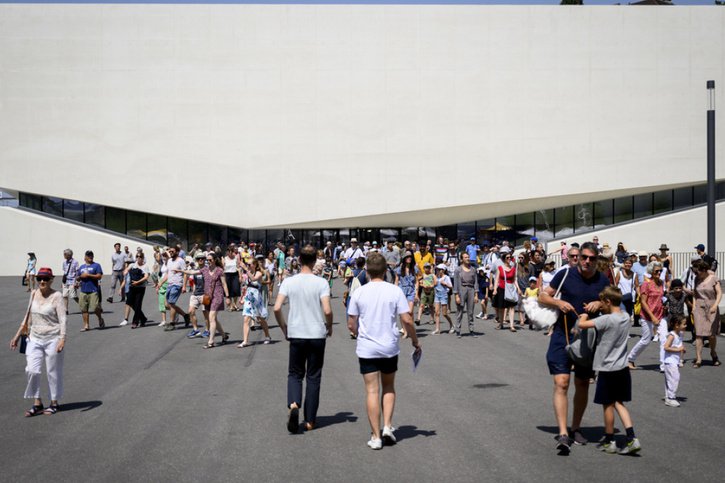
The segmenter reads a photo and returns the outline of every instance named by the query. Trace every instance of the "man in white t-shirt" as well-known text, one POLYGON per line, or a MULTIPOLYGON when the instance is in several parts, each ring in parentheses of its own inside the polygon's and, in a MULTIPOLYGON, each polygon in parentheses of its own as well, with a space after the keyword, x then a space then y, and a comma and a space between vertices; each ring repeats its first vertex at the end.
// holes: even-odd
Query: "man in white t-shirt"
POLYGON ((299 428, 299 409, 302 405, 302 382, 305 377, 307 382, 304 403, 305 430, 314 430, 319 403, 320 384, 325 352, 326 338, 332 335, 333 312, 330 303, 330 290, 327 280, 312 274, 312 270, 316 261, 316 249, 308 244, 302 248, 299 259, 301 269, 299 274, 283 279, 274 307, 274 313, 280 328, 289 342, 289 366, 287 392, 287 406, 289 410, 287 426, 289 433, 296 434, 299 428), (287 321, 282 311, 282 306, 289 297, 289 312, 287 321))
POLYGON ((408 302, 402 290, 399 286, 384 282, 386 260, 380 253, 374 252, 367 257, 367 271, 370 282, 356 290, 352 295, 348 307, 348 328, 357 338, 356 353, 359 359, 360 371, 364 379, 367 395, 367 410, 372 432, 371 438, 367 444, 372 449, 378 450, 382 448, 384 439, 387 444, 395 444, 396 440, 392 423, 392 419, 396 396, 394 384, 400 350, 399 345, 399 334, 396 320, 399 315, 418 357, 422 350, 417 338, 408 302), (381 409, 380 386, 382 382, 382 411, 384 423, 381 436, 380 421, 381 409))
POLYGON ((356 238, 351 238, 351 246, 345 252, 343 256, 346 261, 350 262, 354 262, 358 258, 364 256, 363 250, 359 247, 358 242, 356 238))

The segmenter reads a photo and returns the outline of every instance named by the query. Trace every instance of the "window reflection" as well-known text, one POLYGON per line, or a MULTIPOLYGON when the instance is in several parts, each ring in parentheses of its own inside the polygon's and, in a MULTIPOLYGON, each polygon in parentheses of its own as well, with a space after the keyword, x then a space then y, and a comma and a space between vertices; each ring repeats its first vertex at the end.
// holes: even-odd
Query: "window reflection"
POLYGON ((105 208, 104 206, 88 203, 84 203, 84 211, 85 223, 99 227, 106 227, 105 218, 105 208))
POLYGON ((161 215, 149 214, 147 218, 147 226, 148 228, 147 239, 155 244, 162 245, 167 245, 167 228, 166 226, 167 218, 161 215))
POLYGON ((51 197, 42 197, 42 211, 49 214, 62 217, 63 207, 63 201, 61 198, 51 197))
POLYGON ((633 212, 632 197, 628 196, 629 197, 618 198, 614 200, 614 223, 619 223, 632 220, 633 216, 633 212))
POLYGON ((82 223, 84 222, 84 218, 83 203, 79 201, 71 200, 63 200, 63 209, 64 217, 71 220, 82 223))
POLYGON ((646 193, 648 194, 635 195, 633 201, 634 205, 633 209, 634 213, 633 215, 635 219, 636 219, 653 215, 653 197, 651 193, 646 193))
POLYGON ((578 232, 585 231, 593 229, 594 223, 594 212, 593 203, 586 203, 584 204, 579 204, 574 206, 575 214, 575 231, 578 232))
POLYGON ((558 237, 570 235, 574 232, 574 206, 568 206, 555 209, 555 236, 558 237))
POLYGON ((126 230, 126 234, 133 237, 144 239, 146 239, 147 228, 146 221, 146 214, 141 212, 133 211, 126 211, 126 219, 127 223, 126 230))

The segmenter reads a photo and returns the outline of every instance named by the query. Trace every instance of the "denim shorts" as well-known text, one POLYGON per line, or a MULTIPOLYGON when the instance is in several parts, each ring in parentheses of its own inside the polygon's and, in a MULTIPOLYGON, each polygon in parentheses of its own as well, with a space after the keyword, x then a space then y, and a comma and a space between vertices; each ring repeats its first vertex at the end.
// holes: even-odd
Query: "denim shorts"
POLYGON ((170 304, 176 304, 181 294, 182 287, 178 285, 169 285, 167 288, 166 297, 166 301, 170 304))
POLYGON ((435 296, 434 302, 438 304, 447 305, 448 303, 448 295, 447 293, 443 294, 436 293, 435 296))

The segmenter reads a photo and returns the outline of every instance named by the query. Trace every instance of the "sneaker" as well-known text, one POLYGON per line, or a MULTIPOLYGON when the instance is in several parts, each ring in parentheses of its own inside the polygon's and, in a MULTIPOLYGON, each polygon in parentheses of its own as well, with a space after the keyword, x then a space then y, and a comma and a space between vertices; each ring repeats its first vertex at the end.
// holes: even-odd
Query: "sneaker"
POLYGON ((368 447, 374 450, 378 450, 382 449, 383 445, 383 443, 382 439, 371 437, 371 438, 367 443, 368 447))
POLYGON ((478 312, 480 313, 475 316, 477 317, 475 318, 482 319, 484 315, 483 312, 478 312))
POLYGON ((454 334, 456 332, 454 328, 452 328, 447 332, 450 334, 454 334))
POLYGON ((382 439, 385 445, 394 445, 398 442, 394 434, 395 429, 394 427, 384 426, 382 433, 382 439))
POLYGON ((288 417, 287 428, 290 433, 295 434, 298 432, 299 426, 299 408, 294 407, 289 409, 289 413, 288 417))
POLYGON ((200 336, 201 332, 198 330, 192 330, 187 334, 187 338, 195 338, 200 336))
POLYGON ((175 329, 175 325, 172 323, 167 323, 165 327, 164 326, 164 331, 174 331, 175 329))
POLYGON ((105 300, 109 303, 112 303, 113 301, 113 297, 109 297, 105 300))
POLYGON ((204 330, 202 334, 203 339, 204 338, 208 338, 209 336, 209 332, 208 330, 204 330))
POLYGON ((566 435, 559 435, 554 438, 557 442, 556 449, 559 451, 567 453, 571 450, 572 440, 566 435))
POLYGON ((659 335, 656 335, 654 336, 652 341, 655 342, 659 342, 659 335))
POLYGON ((473 338, 477 338, 479 337, 477 333, 473 331, 470 331, 470 336, 473 338))
POLYGON ((619 449, 619 455, 628 455, 638 453, 641 449, 641 445, 638 439, 634 437, 634 439, 628 442, 623 448, 619 449))
POLYGON ((265 344, 270 344, 272 341, 271 337, 265 337, 263 343, 263 344, 267 345, 265 344))
POLYGON ((129 321, 125 319, 118 325, 122 327, 128 325, 129 321))
POLYGON ((164 327, 167 325, 167 322, 163 321, 159 323, 158 326, 159 327, 163 328, 164 327))
POLYGON ((597 445, 597 447, 599 450, 609 454, 615 454, 619 451, 614 440, 613 440, 609 442, 602 442, 597 445))
POLYGON ((574 444, 579 445, 585 445, 589 442, 588 441, 583 435, 581 431, 579 429, 572 431, 569 436, 573 440, 574 444))
POLYGON ((666 398, 665 400, 665 404, 666 406, 676 408, 681 406, 681 404, 676 399, 672 399, 666 398))

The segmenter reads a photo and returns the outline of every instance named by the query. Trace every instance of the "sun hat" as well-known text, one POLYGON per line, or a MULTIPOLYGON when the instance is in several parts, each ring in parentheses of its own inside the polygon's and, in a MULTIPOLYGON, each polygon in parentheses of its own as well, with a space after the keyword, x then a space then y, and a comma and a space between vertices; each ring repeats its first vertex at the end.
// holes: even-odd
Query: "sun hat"
POLYGON ((41 267, 38 271, 36 275, 36 279, 38 277, 48 277, 53 278, 54 276, 51 268, 47 267, 41 267))
POLYGON ((650 254, 646 251, 642 251, 644 250, 638 252, 638 257, 648 257, 649 255, 650 254))

